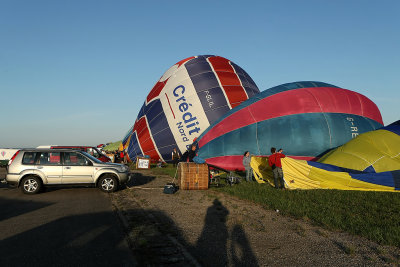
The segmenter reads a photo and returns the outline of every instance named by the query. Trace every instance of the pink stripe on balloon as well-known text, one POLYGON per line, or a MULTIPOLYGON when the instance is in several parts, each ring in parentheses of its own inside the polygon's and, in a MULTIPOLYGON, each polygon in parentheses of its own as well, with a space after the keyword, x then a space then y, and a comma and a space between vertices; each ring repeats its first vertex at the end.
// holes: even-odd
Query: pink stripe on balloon
POLYGON ((203 136, 199 142, 200 147, 212 140, 224 134, 246 126, 250 124, 270 119, 294 114, 315 113, 341 113, 357 115, 372 119, 383 125, 382 117, 378 108, 370 99, 358 93, 346 89, 329 87, 315 87, 311 88, 304 88, 281 92, 260 100, 234 113, 213 127, 203 136))

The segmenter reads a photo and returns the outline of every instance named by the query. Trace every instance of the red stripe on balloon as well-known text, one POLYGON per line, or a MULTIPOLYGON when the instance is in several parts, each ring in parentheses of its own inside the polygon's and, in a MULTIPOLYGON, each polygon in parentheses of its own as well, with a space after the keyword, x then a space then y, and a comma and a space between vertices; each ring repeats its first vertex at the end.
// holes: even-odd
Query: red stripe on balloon
POLYGON ((155 145, 152 139, 151 140, 150 132, 147 125, 146 119, 147 118, 143 117, 136 122, 134 127, 133 132, 136 131, 137 135, 137 139, 144 155, 148 155, 154 160, 158 160, 159 158, 155 145))
POLYGON ((230 61, 222 57, 209 57, 208 60, 211 64, 216 74, 232 108, 238 105, 248 98, 245 90, 241 84, 241 82, 238 76, 233 68, 229 63, 230 61))
POLYGON ((278 93, 260 100, 241 110, 234 113, 213 127, 203 136, 199 142, 200 147, 219 136, 248 125, 254 123, 278 117, 296 114, 313 113, 344 113, 362 116, 376 121, 383 125, 382 117, 376 105, 368 98, 358 93, 345 89, 329 87, 316 87, 311 88, 302 88, 278 93))
POLYGON ((158 81, 154 86, 148 95, 146 99, 147 100, 146 104, 153 100, 157 97, 158 97, 160 93, 164 87, 169 78, 162 82, 160 82, 158 81))

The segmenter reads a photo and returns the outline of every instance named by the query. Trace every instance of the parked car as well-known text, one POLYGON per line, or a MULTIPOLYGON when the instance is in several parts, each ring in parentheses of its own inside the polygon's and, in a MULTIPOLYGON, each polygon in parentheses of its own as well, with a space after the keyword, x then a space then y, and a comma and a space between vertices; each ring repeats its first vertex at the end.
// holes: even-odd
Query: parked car
POLYGON ((103 162, 112 162, 110 158, 99 150, 98 148, 89 146, 50 146, 51 149, 64 149, 68 148, 69 149, 73 149, 80 150, 86 152, 103 162))
POLYGON ((8 162, 11 158, 19 149, 1 148, 0 149, 0 166, 7 166, 8 162))
POLYGON ((59 185, 90 185, 95 186, 105 192, 112 192, 117 191, 118 187, 130 180, 130 174, 129 169, 126 165, 111 163, 106 163, 101 161, 84 151, 67 149, 24 149, 16 152, 9 162, 7 167, 6 182, 11 185, 20 187, 23 193, 30 194, 38 193, 44 186, 59 185))

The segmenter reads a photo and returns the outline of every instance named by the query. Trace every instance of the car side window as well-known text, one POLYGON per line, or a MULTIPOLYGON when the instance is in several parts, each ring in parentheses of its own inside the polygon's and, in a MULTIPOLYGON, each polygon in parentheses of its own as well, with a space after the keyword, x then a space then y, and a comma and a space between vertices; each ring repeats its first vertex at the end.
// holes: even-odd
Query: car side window
POLYGON ((93 156, 97 158, 100 158, 100 156, 98 152, 94 149, 93 150, 93 156))
POLYGON ((61 165, 60 154, 60 152, 41 152, 38 160, 37 164, 44 165, 61 165))
POLYGON ((28 165, 32 164, 33 166, 35 158, 37 154, 36 152, 25 152, 22 160, 22 164, 26 164, 28 165))
POLYGON ((86 166, 90 165, 90 163, 88 159, 81 154, 80 153, 72 152, 64 152, 64 165, 75 166, 86 166))
POLYGON ((87 153, 88 153, 94 157, 97 158, 101 157, 100 156, 96 150, 92 148, 87 148, 87 153))

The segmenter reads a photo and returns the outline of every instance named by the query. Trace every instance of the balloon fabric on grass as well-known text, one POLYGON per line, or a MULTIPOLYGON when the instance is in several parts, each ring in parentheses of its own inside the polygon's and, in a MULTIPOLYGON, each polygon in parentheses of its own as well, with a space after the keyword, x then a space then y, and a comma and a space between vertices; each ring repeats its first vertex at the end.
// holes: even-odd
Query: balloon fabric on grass
MULTIPOLYGON (((322 157, 320 162, 297 160, 290 158, 286 158, 282 159, 282 167, 286 188, 293 189, 328 189, 351 190, 376 191, 394 191, 399 192, 400 188, 400 120, 390 125, 382 128, 378 130, 365 133, 353 139, 347 143, 322 157), (329 162, 337 165, 325 164, 329 162)), ((256 179, 259 183, 268 182, 273 185, 273 180, 271 174, 271 169, 266 162, 268 158, 262 157, 253 157, 251 163, 256 179)))

